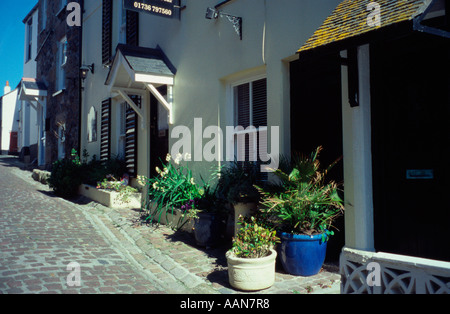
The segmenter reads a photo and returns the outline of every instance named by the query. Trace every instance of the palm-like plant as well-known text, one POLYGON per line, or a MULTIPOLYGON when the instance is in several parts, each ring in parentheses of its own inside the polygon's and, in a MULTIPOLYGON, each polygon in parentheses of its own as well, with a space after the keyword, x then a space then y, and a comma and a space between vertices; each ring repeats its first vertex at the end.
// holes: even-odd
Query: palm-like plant
POLYGON ((309 157, 299 156, 294 159, 292 169, 289 173, 279 169, 273 172, 280 178, 279 188, 282 190, 274 193, 273 191, 268 192, 258 188, 262 196, 261 204, 265 207, 264 212, 275 219, 284 232, 309 235, 322 233, 330 229, 335 219, 343 213, 344 206, 339 194, 338 184, 335 181, 325 182, 325 178, 328 172, 340 159, 337 160, 324 170, 320 170, 320 164, 318 157, 322 149, 320 145, 309 157))

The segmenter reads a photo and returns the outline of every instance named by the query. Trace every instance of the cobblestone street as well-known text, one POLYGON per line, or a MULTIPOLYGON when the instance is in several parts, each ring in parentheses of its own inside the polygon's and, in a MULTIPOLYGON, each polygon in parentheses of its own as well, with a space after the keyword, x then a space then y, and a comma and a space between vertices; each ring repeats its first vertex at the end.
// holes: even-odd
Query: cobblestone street
POLYGON ((101 231, 101 222, 81 211, 76 207, 62 199, 52 197, 45 185, 33 185, 12 173, 18 169, 1 164, 0 172, 0 293, 155 293, 164 290, 155 281, 150 273, 138 269, 121 249, 105 236, 106 229, 101 231), (72 261, 81 264, 81 287, 68 287, 67 278, 72 272, 66 268, 72 261))
MULTIPOLYGON (((53 294, 70 293, 93 294, 106 293, 125 294, 134 293, 155 294, 159 293, 182 294, 238 294, 228 284, 225 255, 226 246, 208 250, 196 247, 189 235, 175 232, 165 227, 155 228, 139 223, 139 213, 134 210, 113 210, 81 197, 73 201, 68 201, 55 197, 49 187, 33 180, 30 172, 16 167, 15 159, 1 157, 0 162, 0 294, 53 294), (71 286, 74 268, 67 268, 71 262, 79 266, 79 285, 71 286)), ((311 277, 295 277, 278 270, 274 287, 257 293, 266 294, 331 293, 339 293, 340 276, 335 266, 326 265, 318 275, 311 277)))

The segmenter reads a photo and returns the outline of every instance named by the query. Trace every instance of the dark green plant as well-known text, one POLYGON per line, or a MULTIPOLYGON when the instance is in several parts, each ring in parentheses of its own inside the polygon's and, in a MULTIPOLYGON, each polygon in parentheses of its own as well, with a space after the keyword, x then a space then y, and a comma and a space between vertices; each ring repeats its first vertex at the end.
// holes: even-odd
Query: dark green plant
POLYGON ((275 244, 280 242, 280 239, 276 236, 276 231, 261 226, 257 222, 255 217, 251 217, 247 220, 239 216, 240 222, 243 226, 233 240, 232 252, 238 257, 243 258, 261 258, 269 255, 275 244))
POLYGON ((81 162, 76 150, 72 149, 70 157, 59 160, 54 162, 52 168, 50 176, 48 180, 48 185, 54 190, 55 194, 64 198, 71 198, 77 195, 79 186, 82 182, 81 162))
POLYGON ((200 196, 193 200, 189 200, 187 204, 184 204, 181 208, 185 216, 189 219, 193 219, 198 218, 198 213, 205 213, 226 214, 227 210, 226 203, 223 198, 218 197, 217 186, 213 189, 211 185, 205 183, 200 196))
POLYGON ((251 162, 240 162, 236 161, 222 167, 219 172, 218 190, 222 198, 233 204, 241 202, 247 203, 258 202, 260 194, 254 185, 258 182, 258 171, 259 167, 257 163, 251 162))
POLYGON ((83 183, 95 186, 99 182, 104 180, 106 176, 111 175, 117 178, 122 178, 127 171, 125 160, 116 156, 113 156, 109 159, 105 161, 98 160, 95 154, 89 162, 87 162, 88 156, 86 152, 83 155, 83 161, 81 170, 83 175, 83 183))
POLYGON ((324 170, 320 170, 320 163, 318 159, 322 147, 318 147, 309 157, 302 156, 294 161, 293 169, 288 173, 279 169, 274 172, 281 180, 280 187, 282 187, 281 192, 265 191, 261 188, 258 188, 262 196, 262 203, 265 213, 277 219, 281 230, 285 232, 309 235, 323 233, 325 234, 324 241, 333 233, 330 229, 335 219, 341 215, 344 209, 343 202, 339 195, 339 185, 333 181, 326 182, 325 178, 331 167, 335 165, 337 161, 332 164, 324 170))

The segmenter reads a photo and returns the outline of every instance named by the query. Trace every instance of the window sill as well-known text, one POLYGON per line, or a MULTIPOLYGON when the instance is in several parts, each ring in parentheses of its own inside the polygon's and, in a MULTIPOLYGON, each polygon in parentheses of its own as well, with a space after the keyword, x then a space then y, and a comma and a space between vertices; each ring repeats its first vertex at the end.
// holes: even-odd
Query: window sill
POLYGON ((58 91, 53 94, 52 93, 52 97, 55 97, 61 94, 65 91, 65 87, 64 89, 62 89, 58 91))

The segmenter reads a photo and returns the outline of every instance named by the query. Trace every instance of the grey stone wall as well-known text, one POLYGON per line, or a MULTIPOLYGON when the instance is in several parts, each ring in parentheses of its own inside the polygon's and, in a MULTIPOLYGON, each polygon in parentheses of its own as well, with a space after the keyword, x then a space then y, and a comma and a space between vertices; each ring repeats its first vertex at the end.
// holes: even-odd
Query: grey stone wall
MULTIPOLYGON (((69 156, 72 148, 79 150, 80 89, 80 78, 79 74, 80 62, 81 27, 72 27, 68 26, 66 21, 67 13, 65 8, 61 10, 60 5, 60 1, 47 1, 47 12, 40 11, 40 23, 42 23, 42 14, 47 14, 47 21, 45 29, 40 32, 38 36, 37 75, 37 80, 45 83, 48 90, 46 119, 46 149, 45 153, 46 163, 46 168, 50 170, 52 163, 58 159, 58 126, 64 123, 66 127, 65 138, 65 148, 66 156, 69 156), (65 67, 66 76, 65 79, 65 90, 59 94, 55 95, 58 91, 57 83, 58 51, 58 44, 65 35, 68 43, 67 52, 67 63, 65 67)), ((42 0, 40 0, 40 8, 42 8, 42 0)))

